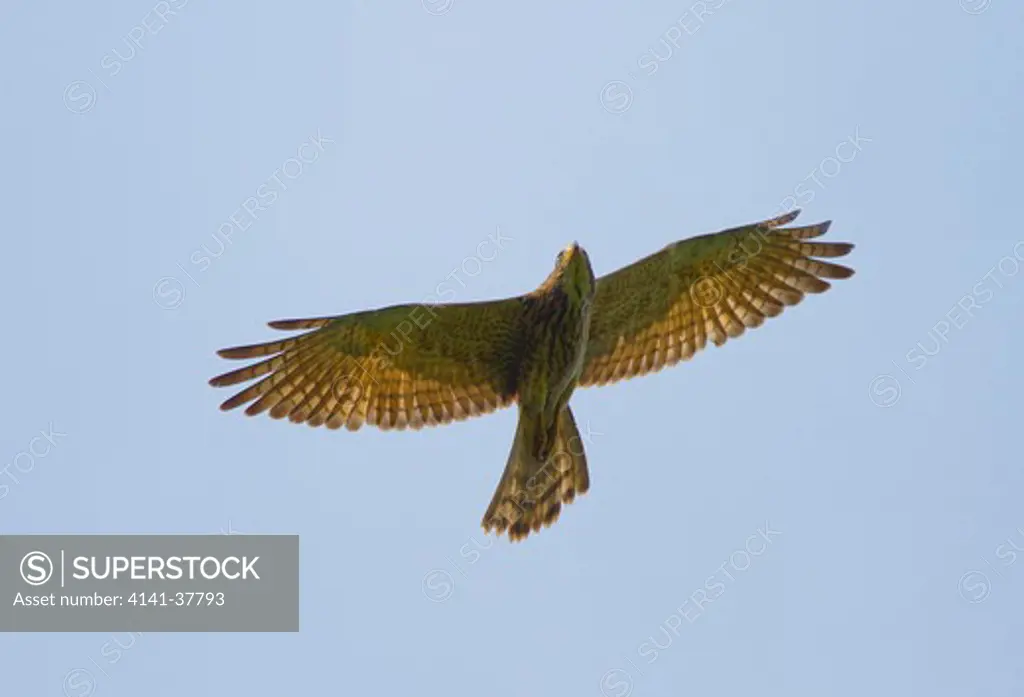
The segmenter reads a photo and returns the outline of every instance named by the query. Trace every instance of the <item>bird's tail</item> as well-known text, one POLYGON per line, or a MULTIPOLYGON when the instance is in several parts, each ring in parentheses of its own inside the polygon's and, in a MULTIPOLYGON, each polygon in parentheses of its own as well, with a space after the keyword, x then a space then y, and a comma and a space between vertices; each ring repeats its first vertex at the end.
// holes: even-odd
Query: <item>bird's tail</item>
POLYGON ((562 504, 570 503, 589 489, 589 477, 584 446, 570 408, 566 405, 558 416, 555 431, 555 439, 546 462, 537 457, 539 438, 543 424, 535 417, 527 417, 520 408, 516 433, 504 472, 482 522, 485 531, 507 532, 511 541, 523 540, 532 531, 539 531, 542 526, 550 526, 559 516, 562 504))

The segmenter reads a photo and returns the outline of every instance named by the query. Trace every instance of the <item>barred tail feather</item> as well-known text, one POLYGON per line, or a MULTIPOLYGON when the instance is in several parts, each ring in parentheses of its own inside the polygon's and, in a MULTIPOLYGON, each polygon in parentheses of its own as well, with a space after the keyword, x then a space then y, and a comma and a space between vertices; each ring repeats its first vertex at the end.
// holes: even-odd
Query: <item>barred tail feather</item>
POLYGON ((504 472, 482 521, 485 532, 507 533, 512 542, 524 539, 531 533, 551 525, 558 518, 563 504, 568 504, 589 490, 589 476, 584 446, 570 408, 566 406, 558 416, 555 443, 546 462, 539 460, 531 446, 538 441, 537 435, 543 427, 541 423, 528 417, 520 410, 516 432, 504 472))

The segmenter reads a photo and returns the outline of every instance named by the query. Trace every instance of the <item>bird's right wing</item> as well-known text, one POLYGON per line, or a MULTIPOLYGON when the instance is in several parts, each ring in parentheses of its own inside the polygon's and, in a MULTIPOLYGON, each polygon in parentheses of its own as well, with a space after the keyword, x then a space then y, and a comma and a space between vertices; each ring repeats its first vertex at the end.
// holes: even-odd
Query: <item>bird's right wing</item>
POLYGON ((687 359, 705 347, 708 340, 718 346, 781 313, 785 306, 796 305, 809 293, 822 293, 831 286, 825 279, 846 279, 854 274, 851 268, 814 258, 844 257, 853 247, 850 243, 805 241, 825 234, 830 222, 802 227, 781 227, 795 220, 798 210, 767 221, 679 241, 654 254, 598 279, 592 309, 590 335, 578 386, 600 385, 654 371, 687 359))
POLYGON ((210 379, 212 386, 226 386, 266 376, 220 405, 225 411, 255 400, 245 411, 250 416, 269 410, 271 416, 335 429, 344 426, 354 431, 366 423, 383 429, 432 426, 491 412, 515 402, 516 339, 519 335, 523 304, 517 297, 500 300, 450 304, 408 304, 332 317, 269 322, 272 328, 287 330, 313 329, 305 334, 283 340, 220 350, 217 354, 228 359, 267 358, 257 363, 210 379))

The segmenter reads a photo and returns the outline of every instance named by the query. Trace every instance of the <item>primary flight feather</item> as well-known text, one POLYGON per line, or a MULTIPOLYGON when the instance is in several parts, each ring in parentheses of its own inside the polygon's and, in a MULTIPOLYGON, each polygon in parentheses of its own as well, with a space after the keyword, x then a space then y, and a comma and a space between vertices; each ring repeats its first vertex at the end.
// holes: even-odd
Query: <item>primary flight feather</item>
POLYGON ((311 331, 284 340, 220 350, 222 358, 264 360, 210 379, 211 386, 228 386, 261 378, 220 405, 225 411, 247 404, 246 415, 263 413, 315 426, 356 430, 366 423, 386 430, 441 425, 518 404, 518 424, 505 469, 481 525, 518 541, 556 520, 563 506, 590 488, 587 460, 569 402, 575 388, 604 384, 652 372, 692 357, 710 341, 718 346, 800 302, 807 294, 827 291, 830 279, 849 278, 854 270, 822 259, 846 256, 854 246, 848 243, 807 241, 825 234, 831 223, 786 228, 800 212, 796 210, 771 220, 679 241, 650 256, 595 280, 587 253, 574 242, 559 254, 553 271, 535 291, 507 299, 466 303, 401 305, 331 317, 270 322, 274 329, 311 331))

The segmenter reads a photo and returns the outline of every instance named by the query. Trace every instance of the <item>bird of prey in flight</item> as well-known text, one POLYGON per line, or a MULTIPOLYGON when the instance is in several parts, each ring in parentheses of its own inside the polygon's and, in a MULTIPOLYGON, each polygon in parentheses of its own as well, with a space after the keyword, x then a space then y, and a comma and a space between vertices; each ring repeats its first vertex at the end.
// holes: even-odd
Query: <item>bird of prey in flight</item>
POLYGON ((693 357, 710 342, 718 346, 813 294, 831 288, 826 279, 846 279, 855 273, 848 267, 820 260, 848 255, 852 243, 807 241, 825 234, 831 222, 801 227, 786 227, 800 212, 795 210, 770 220, 687 239, 596 279, 586 252, 574 242, 559 253, 553 271, 535 291, 506 299, 446 304, 406 304, 335 316, 269 322, 273 329, 310 331, 281 340, 220 350, 220 357, 263 360, 209 380, 212 386, 227 386, 263 377, 220 405, 226 411, 251 402, 245 412, 317 426, 355 430, 366 424, 385 429, 417 429, 482 415, 517 403, 518 423, 504 472, 482 521, 483 530, 519 540, 557 520, 563 505, 589 490, 588 463, 569 402, 576 387, 598 386, 652 372, 693 357))

